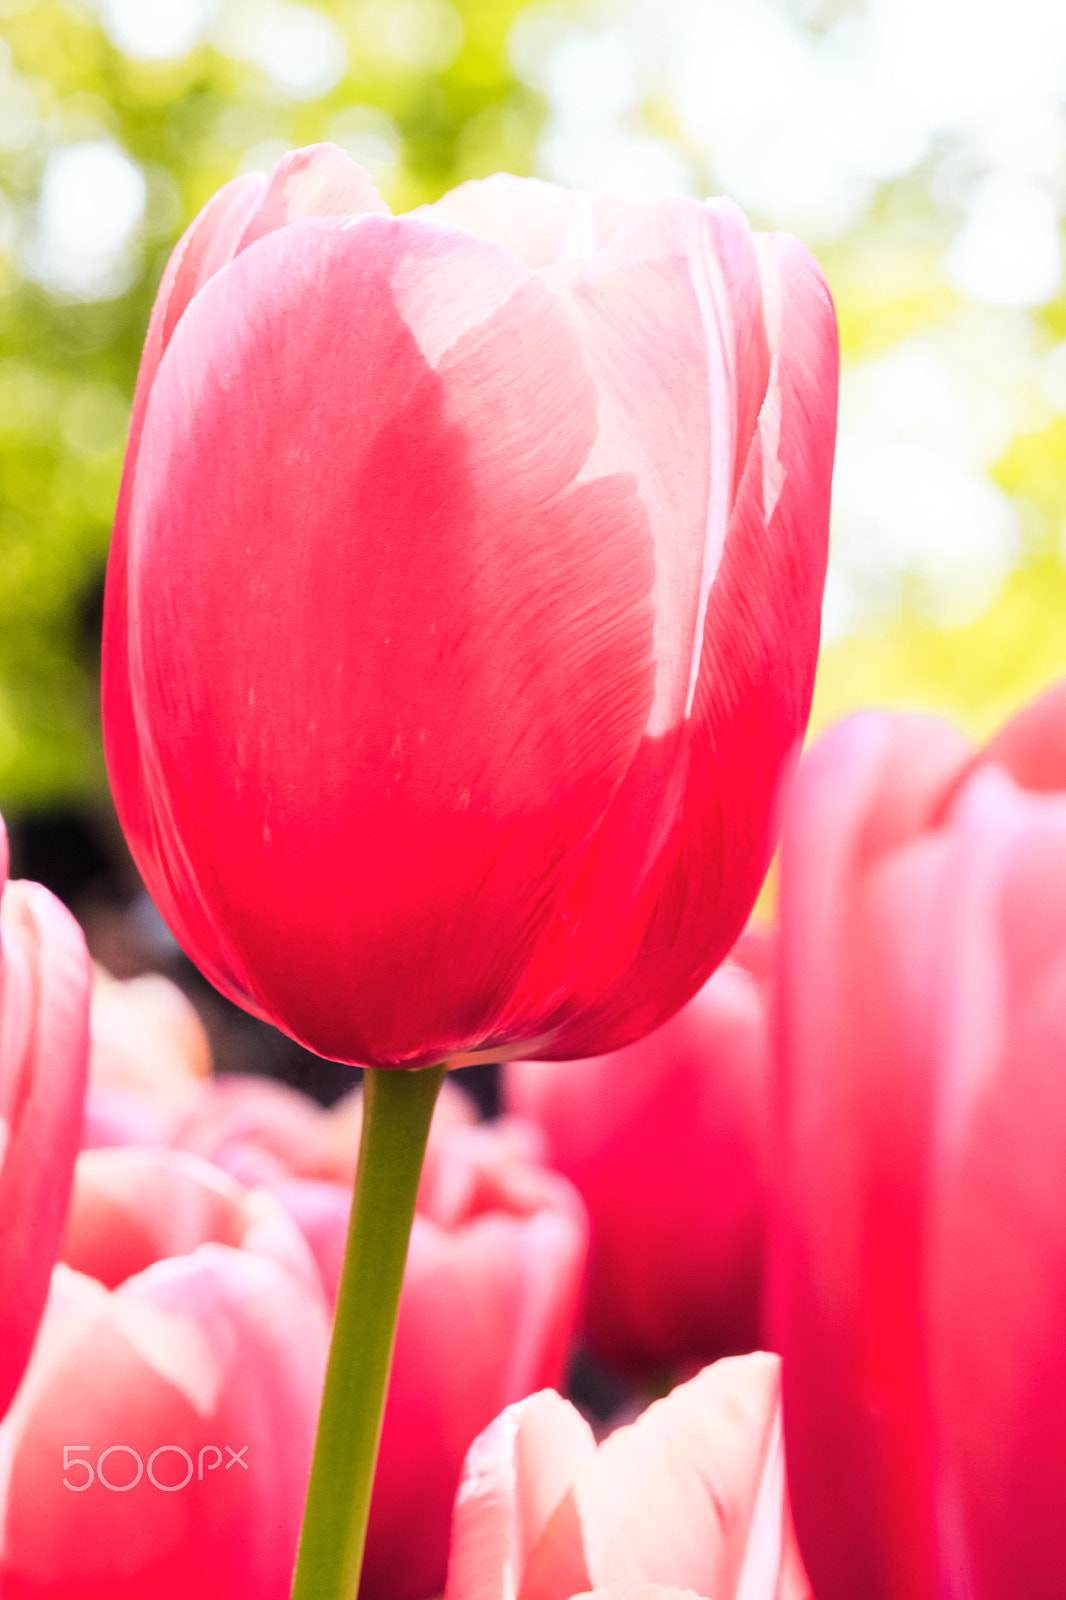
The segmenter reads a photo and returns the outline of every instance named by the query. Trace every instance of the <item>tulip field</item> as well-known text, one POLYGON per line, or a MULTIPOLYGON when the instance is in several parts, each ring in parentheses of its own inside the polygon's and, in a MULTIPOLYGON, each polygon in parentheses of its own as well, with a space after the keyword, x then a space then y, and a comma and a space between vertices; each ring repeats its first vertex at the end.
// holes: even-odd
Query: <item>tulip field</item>
POLYGON ((0 1349, 0 1600, 1063 1600, 1066 1583, 1066 521, 1066 26, 1056 8, 894 0, 571 0, 0 0, 0 1349))

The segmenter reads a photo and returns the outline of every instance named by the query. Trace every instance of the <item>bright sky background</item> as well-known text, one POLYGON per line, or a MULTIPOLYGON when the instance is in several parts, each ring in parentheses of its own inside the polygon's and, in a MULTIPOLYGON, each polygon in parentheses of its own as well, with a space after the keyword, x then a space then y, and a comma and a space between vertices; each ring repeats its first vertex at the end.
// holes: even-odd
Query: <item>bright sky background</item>
MULTIPOLYGON (((1054 347, 1031 315, 1062 288, 1066 145, 1066 0, 871 0, 842 6, 811 0, 594 0, 581 10, 548 2, 523 13, 510 41, 517 70, 551 106, 538 157, 540 173, 561 183, 663 194, 729 192, 762 226, 793 230, 853 284, 867 278, 872 292, 924 252, 929 272, 950 291, 942 318, 844 371, 826 633, 831 639, 896 608, 904 589, 936 618, 963 621, 987 604, 1022 547, 1018 507, 989 479, 988 468, 1015 433, 1039 427, 1066 408, 1066 344, 1054 347), (909 186, 921 194, 926 216, 918 239, 911 209, 894 232, 884 195, 909 186)), ((333 23, 311 5, 272 0, 96 0, 108 33, 130 55, 178 57, 203 38, 262 67, 294 99, 324 94, 345 71, 347 43, 333 23)), ((100 138, 58 149, 49 160, 27 267, 50 286, 88 298, 120 292, 132 276, 146 189, 139 169, 116 145, 100 138)), ((460 21, 446 0, 384 0, 375 13, 395 50, 444 60, 462 38, 460 21)), ((391 156, 389 129, 355 107, 344 143, 383 173, 391 156)), ((17 84, 0 101, 0 140, 18 138, 17 84)), ((267 164, 278 151, 251 152, 250 164, 267 164)))

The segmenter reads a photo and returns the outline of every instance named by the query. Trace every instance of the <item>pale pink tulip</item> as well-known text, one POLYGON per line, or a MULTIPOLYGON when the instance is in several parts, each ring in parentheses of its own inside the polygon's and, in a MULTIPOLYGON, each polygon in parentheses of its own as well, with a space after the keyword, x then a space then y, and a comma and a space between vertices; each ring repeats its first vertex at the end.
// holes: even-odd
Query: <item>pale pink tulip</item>
MULTIPOLYGON (((212 1078, 199 1098, 170 1135, 175 1146, 199 1154, 249 1184, 262 1183, 272 1186, 291 1177, 322 1179, 350 1187, 354 1180, 362 1126, 362 1089, 357 1086, 327 1111, 302 1092, 276 1081, 251 1075, 221 1074, 212 1078)), ((446 1078, 435 1106, 430 1135, 431 1149, 454 1128, 473 1124, 477 1117, 475 1105, 463 1090, 446 1078)))
POLYGON ((545 1131, 548 1161, 574 1183, 589 1209, 591 1229, 588 1291, 583 1326, 595 1353, 623 1369, 659 1373, 682 1362, 701 1365, 717 1356, 758 1347, 769 1099, 766 1001, 762 987, 738 959, 725 963, 692 1001, 658 1031, 612 1055, 574 1063, 511 1062, 503 1070, 503 1098, 511 1110, 536 1122, 545 1131))
POLYGON ((82 1272, 60 1264, 31 1364, 0 1432, 0 1590, 6 1600, 285 1600, 289 1586, 325 1361, 328 1321, 318 1279, 302 1238, 281 1206, 265 1191, 252 1192, 190 1155, 162 1150, 100 1150, 80 1156, 64 1253, 82 1272))
POLYGON ((975 755, 947 726, 913 718, 867 715, 839 725, 816 746, 801 772, 782 850, 780 962, 780 1184, 773 1231, 772 1327, 785 1359, 784 1410, 798 1537, 820 1600, 1055 1600, 1065 1592, 1066 1283, 1066 685, 1061 685, 975 755))
POLYGON ((83 1149, 132 1144, 168 1143, 179 1120, 190 1113, 203 1091, 212 1066, 210 1043, 197 1011, 178 986, 158 973, 123 981, 117 980, 99 966, 95 967, 90 1016, 91 1045, 83 1149))
POLYGON ((0 1151, 0 1413, 2 1417, 22 1375, 45 1303, 69 1195, 73 1165, 80 1141, 88 1046, 88 1021, 91 969, 82 934, 70 913, 41 885, 7 881, 7 839, 0 820, 0 1151))
POLYGON ((759 1353, 721 1360, 649 1408, 634 1424, 618 1429, 597 1447, 589 1426, 570 1404, 548 1390, 510 1407, 475 1441, 468 1453, 455 1505, 445 1600, 566 1600, 591 1593, 619 1600, 660 1600, 681 1590, 708 1600, 813 1600, 792 1535, 782 1445, 777 1357, 759 1353))

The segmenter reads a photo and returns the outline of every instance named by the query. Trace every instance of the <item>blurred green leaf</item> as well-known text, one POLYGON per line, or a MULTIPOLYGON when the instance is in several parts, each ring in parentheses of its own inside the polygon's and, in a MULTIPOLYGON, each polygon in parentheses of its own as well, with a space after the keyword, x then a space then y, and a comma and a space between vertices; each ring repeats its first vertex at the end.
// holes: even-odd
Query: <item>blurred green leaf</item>
MULTIPOLYGON (((206 21, 190 48, 172 59, 147 58, 144 31, 153 9, 133 0, 101 0, 99 9, 76 0, 0 0, 0 807, 23 808, 65 803, 96 793, 105 782, 100 746, 97 673, 102 582, 132 390, 155 287, 174 241, 208 196, 242 169, 267 167, 291 146, 331 138, 366 165, 395 210, 432 200, 461 180, 499 170, 528 171, 542 115, 541 101, 514 76, 506 41, 521 0, 324 0, 316 6, 273 0, 231 0, 199 7, 206 21), (117 258, 100 267, 113 275, 102 291, 77 288, 78 240, 47 240, 48 185, 56 186, 57 158, 87 146, 111 160, 118 202, 139 206, 141 220, 117 258)), ((77 225, 77 169, 68 168, 68 232, 77 225)))

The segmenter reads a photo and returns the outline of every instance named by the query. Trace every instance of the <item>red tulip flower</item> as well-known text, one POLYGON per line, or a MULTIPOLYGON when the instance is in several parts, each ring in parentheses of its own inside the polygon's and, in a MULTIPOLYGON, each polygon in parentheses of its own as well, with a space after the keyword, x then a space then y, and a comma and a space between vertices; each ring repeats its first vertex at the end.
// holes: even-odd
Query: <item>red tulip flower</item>
POLYGON ((81 930, 71 915, 42 885, 7 881, 7 839, 0 820, 0 1215, 0 1417, 8 1406, 30 1354, 59 1245, 81 1133, 89 1039, 90 964, 81 930))
POLYGON ((591 1241, 584 1331, 595 1352, 620 1369, 657 1375, 680 1363, 702 1363, 758 1346, 769 1107, 769 1064, 766 994, 737 952, 675 1017, 647 1037, 611 1055, 575 1063, 510 1062, 503 1071, 504 1098, 509 1109, 536 1122, 546 1134, 548 1161, 574 1183, 590 1211, 591 1241))
POLYGON ((597 1448, 589 1426, 569 1403, 547 1390, 509 1408, 471 1445, 455 1506, 445 1600, 569 1600, 590 1595, 606 1600, 812 1600, 791 1525, 782 1448, 778 1358, 761 1353, 721 1360, 647 1409, 634 1424, 617 1429, 597 1448))
POLYGON ((125 832, 152 896, 185 949, 223 992, 327 1057, 386 1066, 419 1066, 476 1053, 570 1057, 618 1047, 659 1025, 700 987, 740 932, 771 856, 782 784, 806 725, 818 640, 836 407, 837 344, 832 306, 818 266, 793 238, 755 235, 729 201, 639 203, 502 177, 464 186, 435 206, 393 218, 362 171, 330 145, 288 155, 269 177, 238 178, 207 204, 176 249, 160 285, 138 381, 105 599, 104 721, 109 770, 125 832))
POLYGON ((887 715, 857 717, 831 731, 809 757, 798 781, 783 844, 780 945, 781 1184, 775 1229, 773 1327, 784 1361, 784 1414, 798 1538, 819 1600, 1033 1600, 1065 1594, 1066 1432, 1066 684, 1023 714, 977 756, 943 724, 887 715))
POLYGON ((63 1253, 32 1360, 0 1433, 0 1592, 10 1600, 287 1600, 326 1355, 327 1317, 317 1273, 301 1235, 279 1203, 263 1190, 252 1192, 189 1154, 156 1149, 87 1151, 79 1159, 63 1253))

